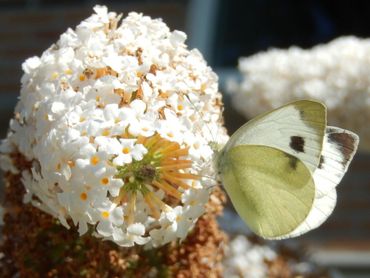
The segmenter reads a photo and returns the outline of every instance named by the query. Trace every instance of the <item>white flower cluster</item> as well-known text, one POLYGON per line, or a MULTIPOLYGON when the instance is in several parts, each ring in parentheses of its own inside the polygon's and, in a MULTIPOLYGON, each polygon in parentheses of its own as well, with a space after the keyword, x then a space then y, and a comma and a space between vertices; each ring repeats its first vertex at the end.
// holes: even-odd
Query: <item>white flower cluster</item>
POLYGON ((198 50, 187 50, 185 43, 186 35, 181 31, 171 31, 160 19, 155 19, 132 12, 119 23, 122 17, 102 6, 96 6, 94 14, 79 24, 75 30, 69 29, 60 37, 59 41, 44 52, 41 57, 30 57, 23 65, 23 71, 21 95, 10 124, 10 131, 0 148, 2 170, 15 172, 19 171, 12 158, 13 153, 20 152, 32 165, 32 170, 23 170, 23 183, 27 191, 24 201, 29 202, 57 218, 67 228, 72 221, 82 235, 90 230, 96 236, 113 241, 122 246, 144 245, 158 246, 178 238, 183 239, 203 212, 209 196, 213 182, 205 178, 213 175, 211 163, 213 152, 209 145, 217 137, 217 143, 223 143, 228 139, 221 125, 221 96, 218 92, 217 77, 207 65, 198 50))
POLYGON ((277 256, 276 252, 268 246, 252 244, 244 235, 238 235, 231 241, 226 252, 224 263, 224 277, 237 278, 260 278, 267 277, 268 273, 268 268, 265 262, 274 260, 277 256))
POLYGON ((245 58, 241 58, 239 62, 239 69, 244 77, 243 82, 230 90, 235 91, 233 102, 236 108, 249 118, 251 118, 260 113, 282 105, 295 99, 313 99, 320 100, 328 106, 328 119, 330 125, 338 125, 354 131, 360 135, 361 139, 360 149, 370 151, 370 129, 368 123, 370 119, 370 39, 361 39, 353 37, 343 37, 335 40, 325 45, 319 45, 309 50, 304 50, 293 46, 287 50, 274 49, 245 58))

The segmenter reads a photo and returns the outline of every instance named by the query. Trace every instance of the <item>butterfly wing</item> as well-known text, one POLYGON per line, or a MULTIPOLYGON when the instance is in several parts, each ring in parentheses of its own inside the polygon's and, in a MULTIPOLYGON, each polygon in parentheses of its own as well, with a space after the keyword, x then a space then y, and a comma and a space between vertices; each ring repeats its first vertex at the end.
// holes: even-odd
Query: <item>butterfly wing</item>
POLYGON ((291 232, 305 220, 311 209, 315 195, 315 188, 311 173, 307 166, 300 160, 294 156, 272 147, 256 145, 240 145, 231 148, 228 152, 223 153, 221 172, 222 180, 226 190, 229 195, 234 206, 238 213, 253 231, 262 237, 269 238, 286 235, 291 232))
POLYGON ((245 124, 234 133, 224 148, 226 152, 231 148, 235 146, 248 144, 268 146, 276 148, 296 157, 300 160, 304 162, 313 174, 318 165, 319 165, 326 125, 326 109, 324 105, 318 102, 307 100, 301 100, 286 105, 257 117, 245 124))
POLYGON ((322 152, 319 165, 315 171, 313 177, 315 184, 315 199, 311 210, 306 219, 294 230, 290 233, 282 237, 278 239, 284 238, 295 237, 314 229, 321 225, 332 213, 336 204, 336 187, 343 177, 357 149, 359 139, 357 135, 349 131, 335 127, 327 126, 322 152))
POLYGON ((353 132, 335 127, 329 126, 328 125, 324 139, 323 151, 322 151, 319 164, 314 173, 314 178, 317 190, 318 196, 322 196, 333 190, 339 183, 345 174, 358 146, 359 140, 358 136, 353 132))

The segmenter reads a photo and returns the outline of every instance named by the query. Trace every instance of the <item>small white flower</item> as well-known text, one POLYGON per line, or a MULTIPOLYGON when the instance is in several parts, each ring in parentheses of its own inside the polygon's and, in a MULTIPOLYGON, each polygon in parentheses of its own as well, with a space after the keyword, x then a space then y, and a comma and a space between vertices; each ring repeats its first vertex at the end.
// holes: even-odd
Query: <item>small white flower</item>
POLYGON ((177 142, 182 143, 184 138, 183 129, 185 129, 179 120, 174 112, 168 109, 165 109, 164 112, 166 119, 167 120, 161 120, 157 121, 157 130, 160 135, 164 138, 168 139, 168 140, 177 142))
POLYGON ((99 151, 100 151, 109 155, 118 155, 122 149, 120 141, 116 138, 113 138, 104 136, 100 136, 95 138, 95 142, 98 146, 99 151))
POLYGON ((209 197, 209 193, 207 189, 192 189, 186 190, 182 196, 182 202, 183 202, 187 217, 188 217, 193 220, 197 218, 204 212, 205 208, 204 206, 207 202, 209 197))
POLYGON ((167 102, 169 106, 170 105, 176 113, 184 115, 189 115, 189 116, 194 113, 197 113, 194 110, 193 104, 187 98, 183 96, 180 99, 179 95, 175 94, 173 94, 168 98, 167 102))
POLYGON ((155 129, 152 122, 148 120, 142 119, 140 120, 134 120, 130 123, 129 128, 128 130, 130 134, 134 136, 138 136, 140 135, 145 137, 149 137, 153 135, 155 133, 155 129))
POLYGON ((41 61, 39 57, 35 56, 30 58, 29 58, 22 64, 22 68, 25 73, 29 74, 36 69, 41 65, 41 61))
POLYGON ((130 103, 130 107, 135 111, 136 115, 137 118, 140 119, 142 115, 143 116, 146 109, 146 104, 142 100, 137 99, 135 100, 134 100, 130 103))
POLYGON ((123 224, 123 212, 122 207, 117 207, 117 205, 109 202, 106 202, 101 204, 93 210, 92 209, 91 215, 92 213, 94 221, 99 221, 97 226, 96 229, 98 233, 102 236, 103 236, 107 237, 112 235, 114 231, 114 226, 119 226, 123 224))
POLYGON ((67 210, 75 225, 78 225, 78 231, 80 235, 84 234, 88 231, 88 227, 87 223, 91 223, 92 219, 88 211, 91 205, 91 202, 97 197, 97 192, 92 191, 85 186, 81 186, 70 192, 63 192, 58 194, 58 199, 61 204, 67 210))
POLYGON ((122 230, 123 229, 117 229, 113 234, 113 238, 115 242, 119 245, 123 247, 129 247, 134 246, 135 243, 139 245, 143 245, 149 242, 151 238, 147 237, 144 237, 145 231, 145 227, 143 224, 139 223, 135 223, 128 226, 127 231, 125 234, 122 230))
POLYGON ((184 239, 189 231, 190 227, 192 227, 194 219, 190 219, 186 213, 184 213, 184 209, 182 206, 178 206, 174 208, 173 209, 173 210, 167 213, 166 214, 167 219, 172 223, 172 228, 175 232, 177 237, 184 239))
POLYGON ((147 149, 141 144, 134 144, 136 143, 136 139, 120 139, 121 146, 119 155, 113 159, 113 163, 117 165, 122 165, 126 164, 131 163, 133 159, 137 160, 141 160, 143 157, 143 155, 147 153, 147 149))

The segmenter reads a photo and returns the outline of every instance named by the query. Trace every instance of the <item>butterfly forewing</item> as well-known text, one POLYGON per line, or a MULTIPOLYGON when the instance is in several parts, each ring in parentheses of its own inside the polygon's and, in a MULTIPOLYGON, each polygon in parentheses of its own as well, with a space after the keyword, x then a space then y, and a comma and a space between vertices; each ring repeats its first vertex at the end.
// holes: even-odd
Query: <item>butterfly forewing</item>
POLYGON ((239 214, 252 230, 259 235, 266 238, 271 238, 285 235, 293 231, 308 215, 313 203, 315 192, 314 183, 310 171, 305 164, 294 156, 284 152, 276 148, 257 145, 239 145, 232 148, 222 154, 223 157, 220 166, 222 181, 235 207, 239 214))
POLYGON ((235 146, 248 144, 268 146, 277 148, 296 157, 305 163, 312 173, 319 165, 326 125, 326 110, 325 106, 318 102, 306 100, 291 103, 255 118, 240 128, 233 134, 225 147, 226 151, 235 146))

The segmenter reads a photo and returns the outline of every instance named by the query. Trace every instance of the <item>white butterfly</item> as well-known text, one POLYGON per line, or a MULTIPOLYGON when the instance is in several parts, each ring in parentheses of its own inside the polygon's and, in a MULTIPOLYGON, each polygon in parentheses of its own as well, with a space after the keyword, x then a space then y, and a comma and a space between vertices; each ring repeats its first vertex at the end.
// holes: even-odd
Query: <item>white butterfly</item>
POLYGON ((275 239, 294 237, 316 228, 324 222, 332 212, 336 203, 336 187, 345 173, 356 151, 359 141, 358 136, 350 131, 334 127, 327 126, 326 107, 319 102, 307 100, 294 102, 257 117, 246 124, 236 131, 218 155, 216 163, 222 182, 237 212, 253 231, 264 238, 275 239))

